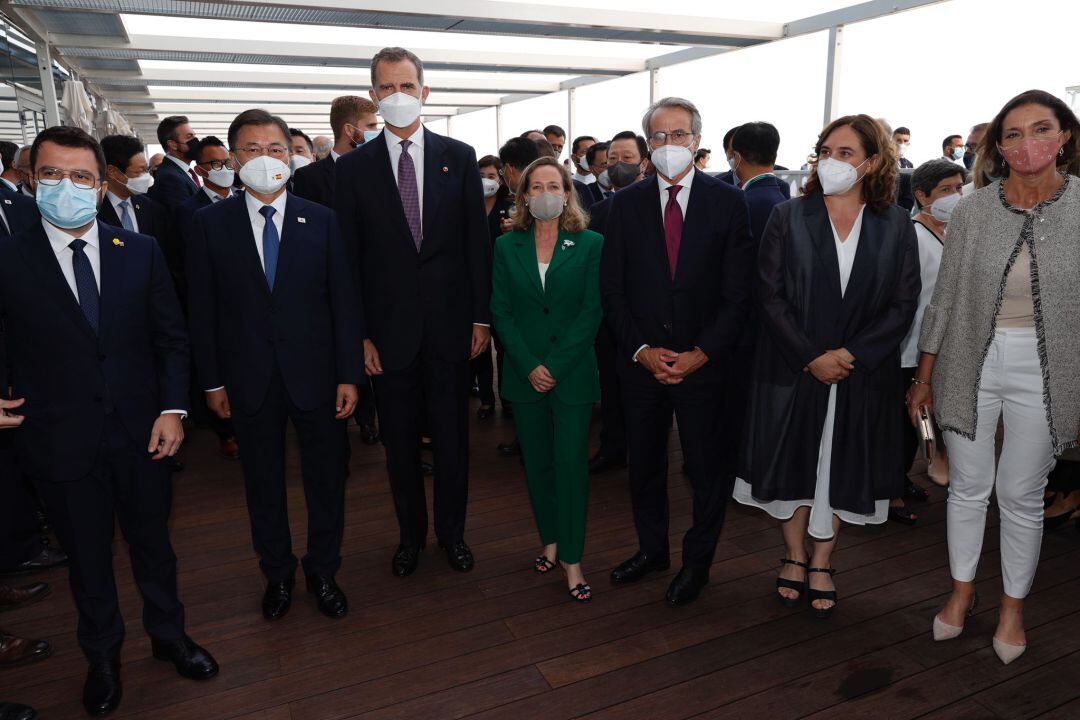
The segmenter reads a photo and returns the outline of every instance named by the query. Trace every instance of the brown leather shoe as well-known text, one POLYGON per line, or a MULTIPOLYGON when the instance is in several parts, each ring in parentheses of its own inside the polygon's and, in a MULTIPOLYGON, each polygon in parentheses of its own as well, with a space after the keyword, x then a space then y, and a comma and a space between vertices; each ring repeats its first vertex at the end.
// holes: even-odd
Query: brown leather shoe
POLYGON ((240 449, 237 440, 233 437, 229 437, 221 440, 219 444, 219 454, 224 458, 230 460, 237 460, 240 456, 240 449))
POLYGON ((50 656, 52 652, 52 647, 48 641, 27 639, 0 633, 0 667, 10 667, 42 660, 50 656))
POLYGON ((0 611, 10 610, 28 605, 43 599, 50 594, 51 588, 48 584, 42 582, 21 586, 11 586, 4 584, 0 584, 0 611))

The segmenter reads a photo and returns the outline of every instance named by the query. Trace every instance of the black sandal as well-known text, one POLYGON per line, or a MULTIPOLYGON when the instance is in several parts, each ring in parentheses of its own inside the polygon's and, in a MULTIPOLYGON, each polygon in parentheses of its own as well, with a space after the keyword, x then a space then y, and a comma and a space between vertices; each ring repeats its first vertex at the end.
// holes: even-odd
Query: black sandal
POLYGON ((897 507, 890 506, 888 510, 888 519, 906 525, 913 525, 917 523, 919 517, 905 505, 897 507))
MULTIPOLYGON (((778 591, 782 588, 793 590, 799 593, 799 597, 795 598, 788 598, 777 592, 777 596, 784 607, 794 608, 798 606, 801 602, 802 597, 805 593, 807 588, 807 581, 796 581, 778 577, 776 580, 776 586, 778 591)), ((806 569, 808 567, 808 563, 785 559, 780 560, 781 565, 794 565, 806 569)))
POLYGON ((556 567, 555 563, 550 560, 543 555, 541 555, 534 560, 534 569, 536 573, 543 574, 548 573, 556 567))
MULTIPOLYGON (((837 594, 835 590, 817 590, 812 588, 808 588, 807 595, 810 606, 817 618, 825 619, 829 617, 837 605, 837 594), (827 608, 818 608, 813 606, 813 602, 821 600, 830 601, 834 604, 827 608)), ((835 574, 835 568, 809 568, 807 573, 823 573, 831 576, 835 574)))
POLYGON ((908 478, 906 481, 904 493, 904 497, 911 500, 919 502, 927 502, 929 499, 929 494, 927 490, 916 484, 908 478))
POLYGON ((591 593, 591 587, 585 583, 581 583, 569 590, 569 595, 577 602, 586 603, 590 602, 592 598, 591 593))

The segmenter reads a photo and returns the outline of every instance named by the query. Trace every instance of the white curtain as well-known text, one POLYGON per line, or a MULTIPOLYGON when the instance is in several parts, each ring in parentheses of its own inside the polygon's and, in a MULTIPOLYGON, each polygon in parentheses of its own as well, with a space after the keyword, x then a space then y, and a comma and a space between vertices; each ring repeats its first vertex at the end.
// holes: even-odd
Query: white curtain
POLYGON ((66 111, 70 124, 91 133, 94 129, 94 110, 82 82, 74 80, 67 80, 63 84, 62 96, 60 106, 66 111))

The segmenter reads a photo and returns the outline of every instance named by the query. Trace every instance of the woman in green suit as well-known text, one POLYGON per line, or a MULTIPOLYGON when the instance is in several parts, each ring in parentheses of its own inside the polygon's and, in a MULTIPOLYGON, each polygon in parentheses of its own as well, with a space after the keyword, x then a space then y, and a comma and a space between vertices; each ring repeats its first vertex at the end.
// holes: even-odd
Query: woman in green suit
POLYGON ((594 341, 602 315, 599 288, 599 270, 602 236, 587 229, 587 216, 579 206, 568 171, 552 158, 539 158, 524 171, 516 195, 513 231, 498 238, 495 244, 491 309, 495 328, 504 346, 507 358, 500 379, 502 396, 512 401, 532 503, 544 551, 533 565, 539 574, 551 571, 557 558, 566 572, 571 597, 584 603, 592 598, 581 568, 588 493, 588 453, 589 427, 593 404, 600 398, 594 341))

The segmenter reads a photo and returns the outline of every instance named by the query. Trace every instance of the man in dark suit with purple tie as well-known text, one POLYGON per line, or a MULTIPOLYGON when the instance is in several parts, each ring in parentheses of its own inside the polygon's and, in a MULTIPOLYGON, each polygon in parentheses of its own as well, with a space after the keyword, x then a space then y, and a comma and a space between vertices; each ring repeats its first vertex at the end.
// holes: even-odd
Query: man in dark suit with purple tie
POLYGON ((427 96, 421 60, 403 48, 385 48, 371 60, 372 95, 387 126, 382 134, 337 161, 335 202, 345 240, 357 259, 362 292, 365 369, 374 379, 377 406, 401 537, 391 568, 398 577, 412 574, 427 540, 428 520, 420 455, 422 425, 428 424, 433 441, 435 478, 435 534, 454 570, 467 571, 473 567, 473 555, 464 538, 468 472, 468 416, 469 362, 487 347, 490 337, 491 246, 476 155, 470 146, 427 130, 420 121, 422 103, 427 96))

